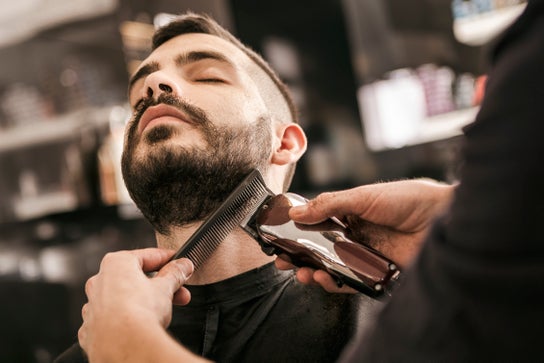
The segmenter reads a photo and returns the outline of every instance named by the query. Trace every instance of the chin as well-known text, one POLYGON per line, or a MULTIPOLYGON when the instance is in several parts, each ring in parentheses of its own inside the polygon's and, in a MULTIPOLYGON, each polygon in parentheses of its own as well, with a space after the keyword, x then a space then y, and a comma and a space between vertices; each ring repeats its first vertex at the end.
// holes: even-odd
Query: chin
POLYGON ((205 147, 204 143, 202 139, 202 135, 196 130, 181 130, 175 125, 164 124, 156 126, 145 132, 142 136, 143 144, 153 147, 158 145, 165 146, 170 145, 181 147, 205 147))

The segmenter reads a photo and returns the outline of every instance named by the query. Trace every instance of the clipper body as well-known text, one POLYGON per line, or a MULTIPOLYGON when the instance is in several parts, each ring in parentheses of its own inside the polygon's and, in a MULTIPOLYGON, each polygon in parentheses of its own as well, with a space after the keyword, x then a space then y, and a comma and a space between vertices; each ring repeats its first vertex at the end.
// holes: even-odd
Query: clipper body
POLYGON ((270 197, 262 204, 250 219, 242 227, 257 239, 265 253, 278 255, 290 261, 297 266, 306 266, 325 270, 337 279, 339 285, 344 283, 372 297, 380 297, 387 289, 388 284, 397 279, 400 272, 395 264, 377 252, 359 243, 354 242, 346 237, 345 228, 341 222, 335 219, 330 219, 315 225, 305 225, 296 223, 289 218, 288 213, 292 206, 307 203, 304 198, 291 192, 270 197))

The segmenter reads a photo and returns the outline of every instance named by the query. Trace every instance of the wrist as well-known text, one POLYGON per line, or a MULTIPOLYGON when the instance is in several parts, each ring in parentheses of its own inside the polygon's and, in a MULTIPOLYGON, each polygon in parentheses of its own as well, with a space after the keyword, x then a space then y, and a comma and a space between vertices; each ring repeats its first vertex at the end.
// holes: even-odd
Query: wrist
MULTIPOLYGON (((157 334, 160 330, 164 330, 156 320, 148 319, 144 316, 132 313, 122 312, 102 319, 101 321, 95 321, 93 325, 90 329, 93 333, 92 344, 88 346, 86 352, 90 363, 126 362, 133 361, 128 358, 132 353, 137 357, 141 356, 140 353, 134 354, 145 346, 150 347, 146 340, 153 334, 157 334)), ((146 360, 142 357, 142 362, 146 360)))
POLYGON ((132 319, 127 319, 123 321, 119 318, 115 329, 111 330, 109 336, 103 335, 100 344, 97 344, 95 351, 89 354, 89 363, 139 363, 156 362, 167 363, 192 362, 196 363, 208 361, 191 352, 174 340, 166 330, 157 320, 139 317, 132 319))

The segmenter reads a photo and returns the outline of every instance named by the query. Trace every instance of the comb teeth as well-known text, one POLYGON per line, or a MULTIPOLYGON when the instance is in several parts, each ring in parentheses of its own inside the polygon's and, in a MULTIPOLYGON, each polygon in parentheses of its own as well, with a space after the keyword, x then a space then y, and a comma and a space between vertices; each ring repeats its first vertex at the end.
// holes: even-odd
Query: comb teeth
POLYGON ((205 221, 172 258, 173 259, 185 257, 192 261, 196 270, 210 257, 219 245, 235 227, 241 223, 247 216, 255 212, 262 203, 269 196, 274 195, 266 186, 259 171, 255 169, 251 172, 233 192, 229 196, 205 221))

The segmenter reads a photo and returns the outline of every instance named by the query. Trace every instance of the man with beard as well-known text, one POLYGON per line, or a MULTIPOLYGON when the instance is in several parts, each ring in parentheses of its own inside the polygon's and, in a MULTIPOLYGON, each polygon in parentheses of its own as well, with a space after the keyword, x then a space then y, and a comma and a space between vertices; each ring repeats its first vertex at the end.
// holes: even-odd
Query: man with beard
MULTIPOLYGON (((544 1, 529 0, 525 11, 495 45, 484 101, 475 121, 466 131, 463 169, 458 187, 415 183, 409 180, 371 185, 319 196, 308 204, 290 209, 290 216, 300 223, 313 223, 327 217, 360 217, 359 222, 371 222, 375 227, 361 232, 385 231, 377 241, 383 247, 404 254, 404 262, 412 265, 404 272, 404 280, 380 314, 372 328, 352 343, 339 362, 542 362, 544 357, 541 346, 544 316, 540 298, 544 290, 544 251, 542 237, 542 221, 544 217, 543 127, 544 73, 544 1), (445 207, 445 213, 428 226, 445 207)), ((170 255, 162 249, 117 253, 104 260, 99 273, 89 281, 87 292, 89 299, 83 310, 83 324, 78 334, 82 345, 96 361, 123 361, 198 362, 202 361, 168 336, 163 328, 170 317, 172 299, 182 302, 189 298, 183 285, 192 271, 191 263, 184 258, 164 265, 170 255), (121 325, 112 319, 116 314, 134 316, 139 316, 121 325), (147 279, 143 272, 161 267, 156 279, 147 279), (119 336, 117 344, 108 343, 108 337, 119 336), (113 266, 121 267, 126 274, 119 276, 113 266), (145 340, 155 349, 141 345, 145 340), (156 300, 145 299, 150 295, 157 296, 156 300), (132 287, 126 287, 128 277, 132 287)), ((313 280, 330 287, 322 271, 307 271, 299 277, 307 282, 313 280)))
MULTIPOLYGON (((290 184, 296 163, 306 150, 306 137, 297 122, 297 114, 287 89, 263 59, 208 17, 187 13, 157 31, 153 38, 153 51, 130 79, 129 96, 134 115, 127 127, 122 163, 123 176, 131 197, 155 229, 158 247, 168 251, 178 250, 203 221, 230 193, 253 168, 259 169, 269 188, 276 193, 284 193, 290 184)), ((374 308, 375 302, 366 296, 347 294, 329 294, 317 286, 306 286, 297 282, 292 271, 278 271, 273 264, 274 257, 265 254, 251 237, 238 228, 228 235, 213 254, 187 281, 187 289, 179 290, 177 302, 188 303, 184 306, 174 306, 169 332, 196 354, 222 362, 333 362, 374 308)), ((57 362, 78 361, 76 346, 59 358, 57 362)), ((133 317, 120 313, 118 324, 128 324, 133 317)), ((160 274, 149 281, 162 278, 160 274)))

